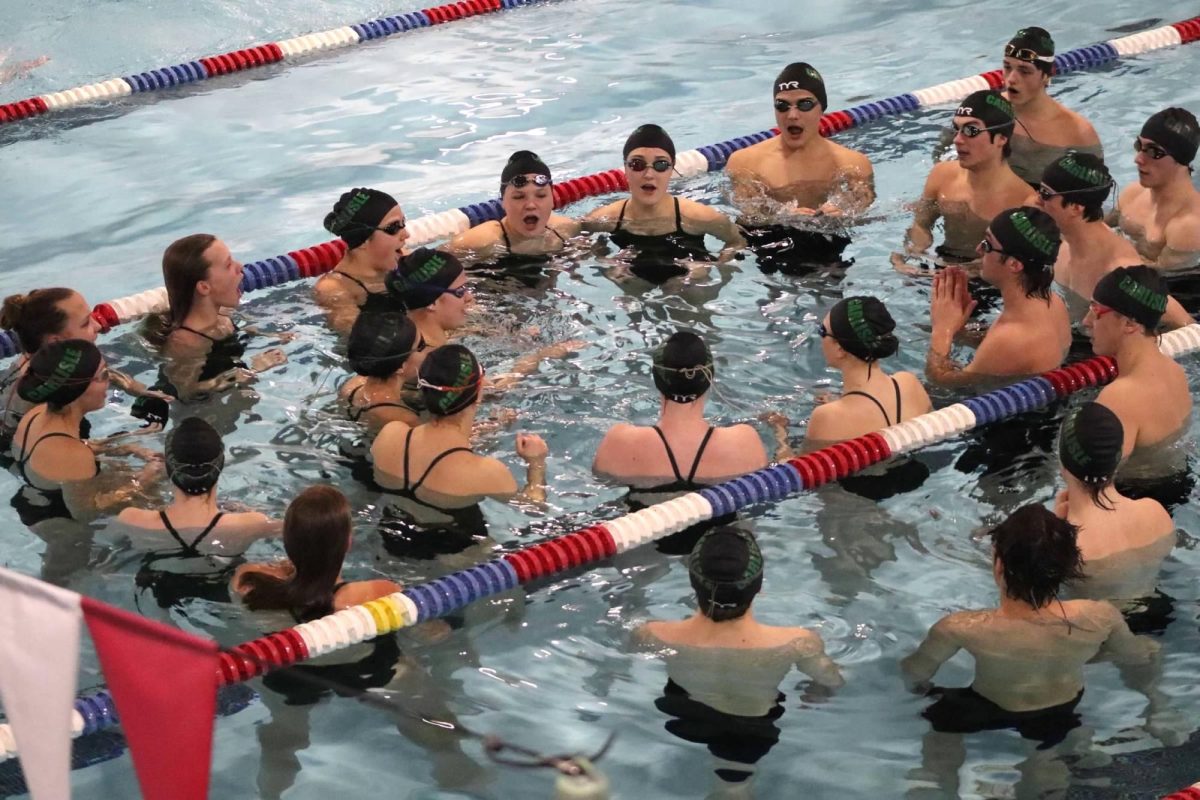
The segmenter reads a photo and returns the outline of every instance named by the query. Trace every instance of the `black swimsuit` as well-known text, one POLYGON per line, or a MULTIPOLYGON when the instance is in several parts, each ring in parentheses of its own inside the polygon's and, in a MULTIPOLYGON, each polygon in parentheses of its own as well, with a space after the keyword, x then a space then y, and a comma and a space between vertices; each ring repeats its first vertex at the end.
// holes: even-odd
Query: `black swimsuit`
POLYGON ((892 421, 883 405, 880 401, 870 394, 862 391, 854 391, 846 392, 842 397, 857 396, 862 396, 874 403, 884 417, 885 423, 889 426, 897 424, 901 421, 901 392, 898 383, 893 376, 891 379, 895 391, 896 409, 895 422, 892 421))
MULTIPOLYGON (((24 435, 21 446, 22 455, 16 462, 19 472, 26 485, 20 489, 11 502, 23 524, 31 527, 46 520, 55 518, 70 519, 72 515, 66 503, 62 488, 46 489, 36 486, 27 474, 27 467, 38 445, 49 438, 62 437, 78 441, 74 436, 61 432, 45 433, 30 446, 28 441, 35 417, 31 418, 24 435)), ((99 473, 101 467, 96 459, 94 475, 99 473)))
POLYGON ((355 397, 365 384, 354 388, 347 397, 348 415, 351 421, 358 422, 366 412, 379 408, 396 408, 405 410, 419 417, 421 411, 402 401, 383 401, 362 406, 356 406, 353 401, 355 397))
MULTIPOLYGON (((530 288, 539 288, 546 286, 547 278, 545 268, 554 257, 550 254, 521 254, 512 252, 512 244, 506 228, 502 222, 498 222, 505 247, 505 253, 488 262, 477 264, 472 267, 473 272, 500 282, 515 282, 530 288)), ((565 246, 566 240, 557 230, 547 227, 565 246)))
POLYGON ((190 598, 198 598, 214 602, 225 603, 230 601, 228 583, 241 559, 224 559, 200 552, 199 546, 215 528, 225 513, 217 512, 207 525, 190 543, 183 537, 170 521, 165 510, 159 510, 159 518, 166 531, 179 545, 178 549, 165 552, 148 553, 143 560, 134 581, 139 590, 150 589, 159 607, 164 609, 177 605, 190 598), (207 558, 212 563, 212 571, 185 572, 155 567, 157 562, 182 558, 189 559, 207 558))
MULTIPOLYGON (((846 490, 877 502, 892 496, 918 488, 928 477, 930 473, 926 465, 910 458, 903 458, 888 466, 882 473, 850 475, 839 480, 839 484, 846 490)), ((846 392, 842 397, 855 396, 863 396, 876 405, 888 426, 902 422, 902 408, 900 388, 895 378, 891 377, 895 393, 896 410, 894 419, 890 417, 884 405, 875 397, 865 392, 859 391, 846 392)))
POLYGON ((711 261, 712 255, 705 246, 703 234, 688 234, 683 228, 679 198, 674 198, 676 229, 668 234, 635 234, 622 227, 628 200, 622 203, 616 226, 609 238, 618 248, 635 250, 631 272, 635 275, 653 283, 661 283, 671 278, 687 275, 687 269, 677 264, 676 260, 711 261))
POLYGON ((329 274, 336 275, 351 281, 362 288, 366 295, 365 300, 358 306, 361 311, 367 312, 405 311, 402 303, 386 289, 378 292, 372 292, 362 280, 339 270, 334 270, 329 274))
MULTIPOLYGON (((676 495, 705 488, 706 484, 695 482, 695 476, 707 446, 715 430, 714 426, 709 427, 697 450, 686 479, 681 472, 674 453, 663 431, 656 425, 654 429, 661 440, 669 460, 675 479, 670 482, 651 487, 631 490, 626 500, 633 510, 640 510, 660 500, 643 499, 643 495, 676 495)), ((675 555, 689 554, 702 534, 716 525, 727 524, 735 519, 735 515, 728 515, 699 523, 658 540, 657 545, 660 552, 675 555)))
POLYGON ((198 557, 202 555, 197 548, 199 544, 203 541, 219 522, 225 512, 219 512, 212 518, 210 522, 191 543, 186 542, 170 521, 165 510, 160 510, 159 514, 161 522, 166 530, 180 545, 182 549, 180 555, 188 557, 198 557))
POLYGON ((796 228, 788 225, 739 225, 750 250, 755 254, 757 264, 764 273, 781 272, 786 275, 805 275, 818 268, 832 266, 849 267, 854 260, 843 260, 843 251, 851 242, 850 238, 841 234, 796 228))

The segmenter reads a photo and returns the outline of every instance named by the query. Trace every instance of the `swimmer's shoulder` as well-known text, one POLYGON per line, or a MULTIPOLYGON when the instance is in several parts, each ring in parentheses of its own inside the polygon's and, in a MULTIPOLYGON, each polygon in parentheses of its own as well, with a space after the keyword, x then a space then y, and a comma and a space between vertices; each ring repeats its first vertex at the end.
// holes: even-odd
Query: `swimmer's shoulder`
POLYGON ((1068 121, 1078 145, 1088 147, 1101 145, 1101 141, 1092 123, 1080 113, 1062 105, 1065 114, 1064 118, 1068 121))
POLYGON ((117 515, 117 522, 128 527, 148 530, 157 529, 162 529, 161 520, 158 510, 127 507, 117 515))
POLYGON ((926 181, 926 194, 933 194, 948 187, 961 178, 965 179, 965 172, 956 160, 934 163, 926 181))
POLYGON ((349 402, 351 395, 362 386, 366 383, 367 377, 360 375, 355 375, 342 384, 338 392, 339 397, 342 401, 349 402))
POLYGON ((457 255, 470 254, 480 258, 486 258, 486 254, 480 251, 493 245, 501 238, 502 232, 501 223, 496 220, 490 220, 467 230, 453 237, 446 245, 447 250, 457 255))
POLYGON ((355 581, 346 584, 336 593, 333 604, 334 610, 340 610, 372 601, 400 591, 402 587, 398 584, 392 581, 384 579, 373 579, 375 580, 355 581))
POLYGON ((873 167, 869 158, 863 153, 835 142, 829 141, 838 171, 844 174, 851 175, 865 176, 873 173, 873 167))
POLYGON ((1175 531, 1176 527, 1172 517, 1165 507, 1157 500, 1148 497, 1129 501, 1130 505, 1136 516, 1136 525, 1138 530, 1147 533, 1151 533, 1161 536, 1175 531))
POLYGON ((723 212, 712 206, 682 197, 676 197, 679 203, 681 215, 697 222, 710 222, 728 218, 723 212))
POLYGON ((163 350, 166 355, 177 358, 207 354, 212 345, 212 341, 206 337, 194 331, 181 328, 175 328, 167 336, 163 350))
POLYGON ((349 280, 336 274, 337 266, 334 270, 320 277, 313 287, 314 298, 320 305, 337 305, 351 300, 364 291, 361 287, 349 280))
POLYGON ((372 456, 375 461, 380 461, 381 457, 391 455, 397 452, 402 452, 404 439, 413 427, 402 421, 394 421, 386 424, 380 430, 372 444, 371 451, 372 456))
POLYGON ((906 419, 932 410, 932 402, 925 386, 918 376, 913 373, 905 371, 900 371, 892 375, 900 387, 902 399, 905 403, 902 411, 906 419))
POLYGON ((570 238, 579 234, 581 230, 581 226, 579 221, 573 218, 561 215, 553 214, 550 218, 547 225, 565 238, 570 238))
POLYGON ((725 166, 725 171, 734 174, 741 176, 754 171, 759 166, 761 161, 767 154, 778 150, 777 136, 736 151, 730 155, 725 166))
POLYGON ((626 200, 622 199, 601 206, 588 213, 583 219, 592 221, 601 220, 615 219, 626 200))

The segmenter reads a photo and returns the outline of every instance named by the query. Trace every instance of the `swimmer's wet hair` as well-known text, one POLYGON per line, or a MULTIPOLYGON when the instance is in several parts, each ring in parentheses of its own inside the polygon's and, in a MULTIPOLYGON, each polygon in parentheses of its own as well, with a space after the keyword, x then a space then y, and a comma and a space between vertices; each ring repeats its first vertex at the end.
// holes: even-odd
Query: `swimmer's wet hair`
POLYGON ((357 318, 350 332, 347 347, 348 362, 356 374, 370 377, 387 378, 399 371, 412 353, 419 336, 415 323, 404 312, 361 312, 357 318))
POLYGON ((195 296, 195 288, 198 283, 207 279, 208 270, 212 266, 204 254, 217 239, 214 235, 201 233, 187 236, 173 242, 164 252, 162 260, 163 278, 168 297, 167 324, 172 329, 181 325, 189 313, 195 296))
POLYGON ((1084 578, 1083 558, 1077 544, 1077 527, 1039 504, 1030 504, 1019 509, 991 531, 995 557, 1002 564, 1005 594, 1012 599, 1026 602, 1035 608, 1043 607, 1055 599, 1060 588, 1064 583, 1084 578))
POLYGON ((23 353, 32 354, 42 346, 46 337, 61 334, 70 320, 58 305, 76 294, 74 290, 62 287, 31 290, 28 294, 16 294, 6 297, 0 310, 0 328, 13 331, 16 335, 23 353))
POLYGON ((712 355, 705 341, 695 333, 681 330, 673 334, 654 352, 652 364, 653 379, 656 387, 663 396, 674 402, 685 404, 693 402, 708 392, 714 378, 714 368, 712 355))
POLYGON ((697 543, 687 561, 691 585, 696 593, 698 608, 702 614, 716 622, 738 619, 745 615, 762 586, 763 574, 763 557, 756 540, 750 532, 731 526, 720 526, 706 533, 697 543))
POLYGON ((209 493, 216 485, 225 463, 225 455, 223 443, 219 434, 209 423, 198 417, 189 417, 184 419, 169 432, 165 441, 165 462, 167 474, 173 485, 186 494, 195 496, 209 493))

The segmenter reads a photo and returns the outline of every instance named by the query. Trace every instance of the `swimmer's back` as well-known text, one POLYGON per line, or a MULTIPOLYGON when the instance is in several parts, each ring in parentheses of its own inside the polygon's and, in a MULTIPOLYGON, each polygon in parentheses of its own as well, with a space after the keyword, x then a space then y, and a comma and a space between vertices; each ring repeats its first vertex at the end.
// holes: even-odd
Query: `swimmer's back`
MULTIPOLYGON (((613 427, 606 435, 597 451, 595 467, 599 474, 626 482, 638 488, 653 487, 676 479, 666 447, 653 426, 638 426, 622 423, 613 427)), ((758 432, 748 423, 713 429, 695 471, 694 482, 702 484, 714 484, 767 466, 767 455, 758 432)), ((697 428, 681 433, 664 434, 682 475, 687 475, 708 430, 697 428)))

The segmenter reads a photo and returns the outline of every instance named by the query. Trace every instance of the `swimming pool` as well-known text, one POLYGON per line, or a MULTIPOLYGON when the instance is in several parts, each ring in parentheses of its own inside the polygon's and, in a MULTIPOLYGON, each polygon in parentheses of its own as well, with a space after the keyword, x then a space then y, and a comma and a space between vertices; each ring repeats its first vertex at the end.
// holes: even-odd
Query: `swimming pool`
MULTIPOLYGON (((833 108, 993 68, 1005 37, 1030 19, 1004 8, 952 3, 875 8, 835 4, 797 19, 787 4, 698 3, 680 7, 566 1, 428 31, 249 76, 74 116, 36 121, 7 137, 0 159, 15 196, 1 222, 0 291, 23 290, 61 276, 95 302, 159 285, 158 255, 169 240, 197 229, 218 232, 246 261, 326 239, 319 221, 345 187, 372 184, 395 194, 411 218, 492 196, 501 163, 514 148, 535 148, 562 178, 612 168, 627 131, 643 121, 661 121, 683 148, 769 127, 766 82, 787 60, 809 59, 825 72, 833 108)), ((986 548, 972 534, 1029 498, 1049 499, 1054 470, 1034 452, 1017 465, 984 476, 961 441, 932 449, 933 476, 918 490, 874 506, 834 488, 784 502, 756 521, 769 576, 756 613, 768 623, 819 624, 831 654, 846 667, 848 686, 827 704, 803 703, 789 678, 782 740, 760 766, 758 796, 892 796, 920 783, 923 700, 904 694, 895 665, 944 611, 992 602, 986 548)), ((497 505, 487 508, 498 541, 571 528, 601 507, 613 514, 622 491, 596 483, 587 468, 601 431, 616 418, 648 419, 654 408, 647 351, 677 323, 707 334, 717 357, 719 392, 711 408, 724 421, 783 406, 795 420, 808 416, 812 388, 826 378, 807 324, 844 292, 884 293, 905 334, 899 365, 916 370, 924 353, 925 294, 890 271, 887 260, 909 220, 901 204, 918 193, 941 114, 926 111, 850 131, 839 139, 876 161, 879 217, 857 233, 848 274, 795 280, 763 276, 748 261, 729 284, 674 297, 621 291, 587 261, 547 292, 505 298, 522 325, 539 324, 546 339, 580 335, 593 344, 572 361, 550 365, 504 402, 521 408, 523 428, 543 433, 551 447, 552 512, 538 521, 497 505)), ((633 651, 627 630, 647 615, 683 616, 688 591, 686 571, 666 557, 638 551, 602 568, 540 587, 523 607, 513 599, 468 613, 468 624, 440 644, 403 643, 428 676, 423 689, 465 725, 545 750, 592 749, 613 729, 620 737, 602 764, 621 796, 690 797, 705 793, 711 779, 706 751, 668 735, 653 704, 666 677, 661 664, 633 651)), ((332 386, 342 372, 337 347, 302 287, 249 295, 245 313, 300 332, 287 368, 271 373, 258 398, 229 399, 239 418, 222 496, 279 511, 296 488, 319 479, 343 484, 363 511, 354 560, 360 576, 378 570, 407 581, 430 576, 428 565, 390 560, 374 534, 375 500, 353 484, 336 444, 352 432, 333 410, 332 386)), ((0 20, 15 42, 47 41, 56 60, 1 96, 2 100, 379 14, 374 4, 346 2, 320 8, 213 4, 202 27, 183 5, 151 16, 114 3, 56 9, 55 20, 0 20)), ((476 744, 414 743, 386 719, 350 701, 334 700, 288 717, 289 730, 310 732, 292 798, 339 790, 447 797, 460 781, 470 797, 549 793, 547 776, 487 767, 476 744)), ((1134 174, 1126 143, 1149 113, 1171 103, 1198 108, 1194 55, 1186 47, 1063 78, 1057 95, 1092 118, 1122 183, 1134 174)), ((1067 768, 1061 756, 1043 757, 1010 733, 969 737, 960 794, 990 797, 1058 786, 1067 768)), ((1082 708, 1087 728, 1069 741, 1080 769, 1119 752, 1159 746, 1139 725, 1143 699, 1122 687, 1112 667, 1094 667, 1082 708)), ((1192 731, 1196 634, 1193 540, 1184 536, 1159 584, 1176 602, 1161 692, 1183 735, 1192 731)), ((260 759, 254 732, 276 710, 259 703, 217 723, 212 796, 251 796, 260 759)), ((1092 7, 1088 17, 1057 3, 1038 19, 1065 48, 1112 36, 1097 25, 1133 22, 1116 3, 1092 7)), ((96 566, 72 579, 71 588, 133 608, 132 553, 96 548, 96 566)), ((257 634, 255 622, 224 606, 195 601, 170 612, 176 623, 231 644, 257 634)), ((74 773, 79 794, 134 794, 132 770, 126 757, 74 773)), ((10 566, 38 575, 40 544, 9 515, 0 540, 10 566)), ((487 364, 509 360, 528 344, 521 333, 470 340, 487 364)), ((130 329, 109 336, 107 349, 152 376, 150 357, 130 329)), ((722 202, 719 175, 677 186, 687 196, 722 202)), ((1180 17, 1170 3, 1150 3, 1137 16, 1180 17)), ((962 680, 966 663, 957 659, 940 682, 962 680)), ((1176 512, 1184 531, 1195 530, 1191 506, 1176 512)), ((491 445, 508 455, 511 433, 491 445)), ((142 613, 162 614, 142 596, 142 613)))

